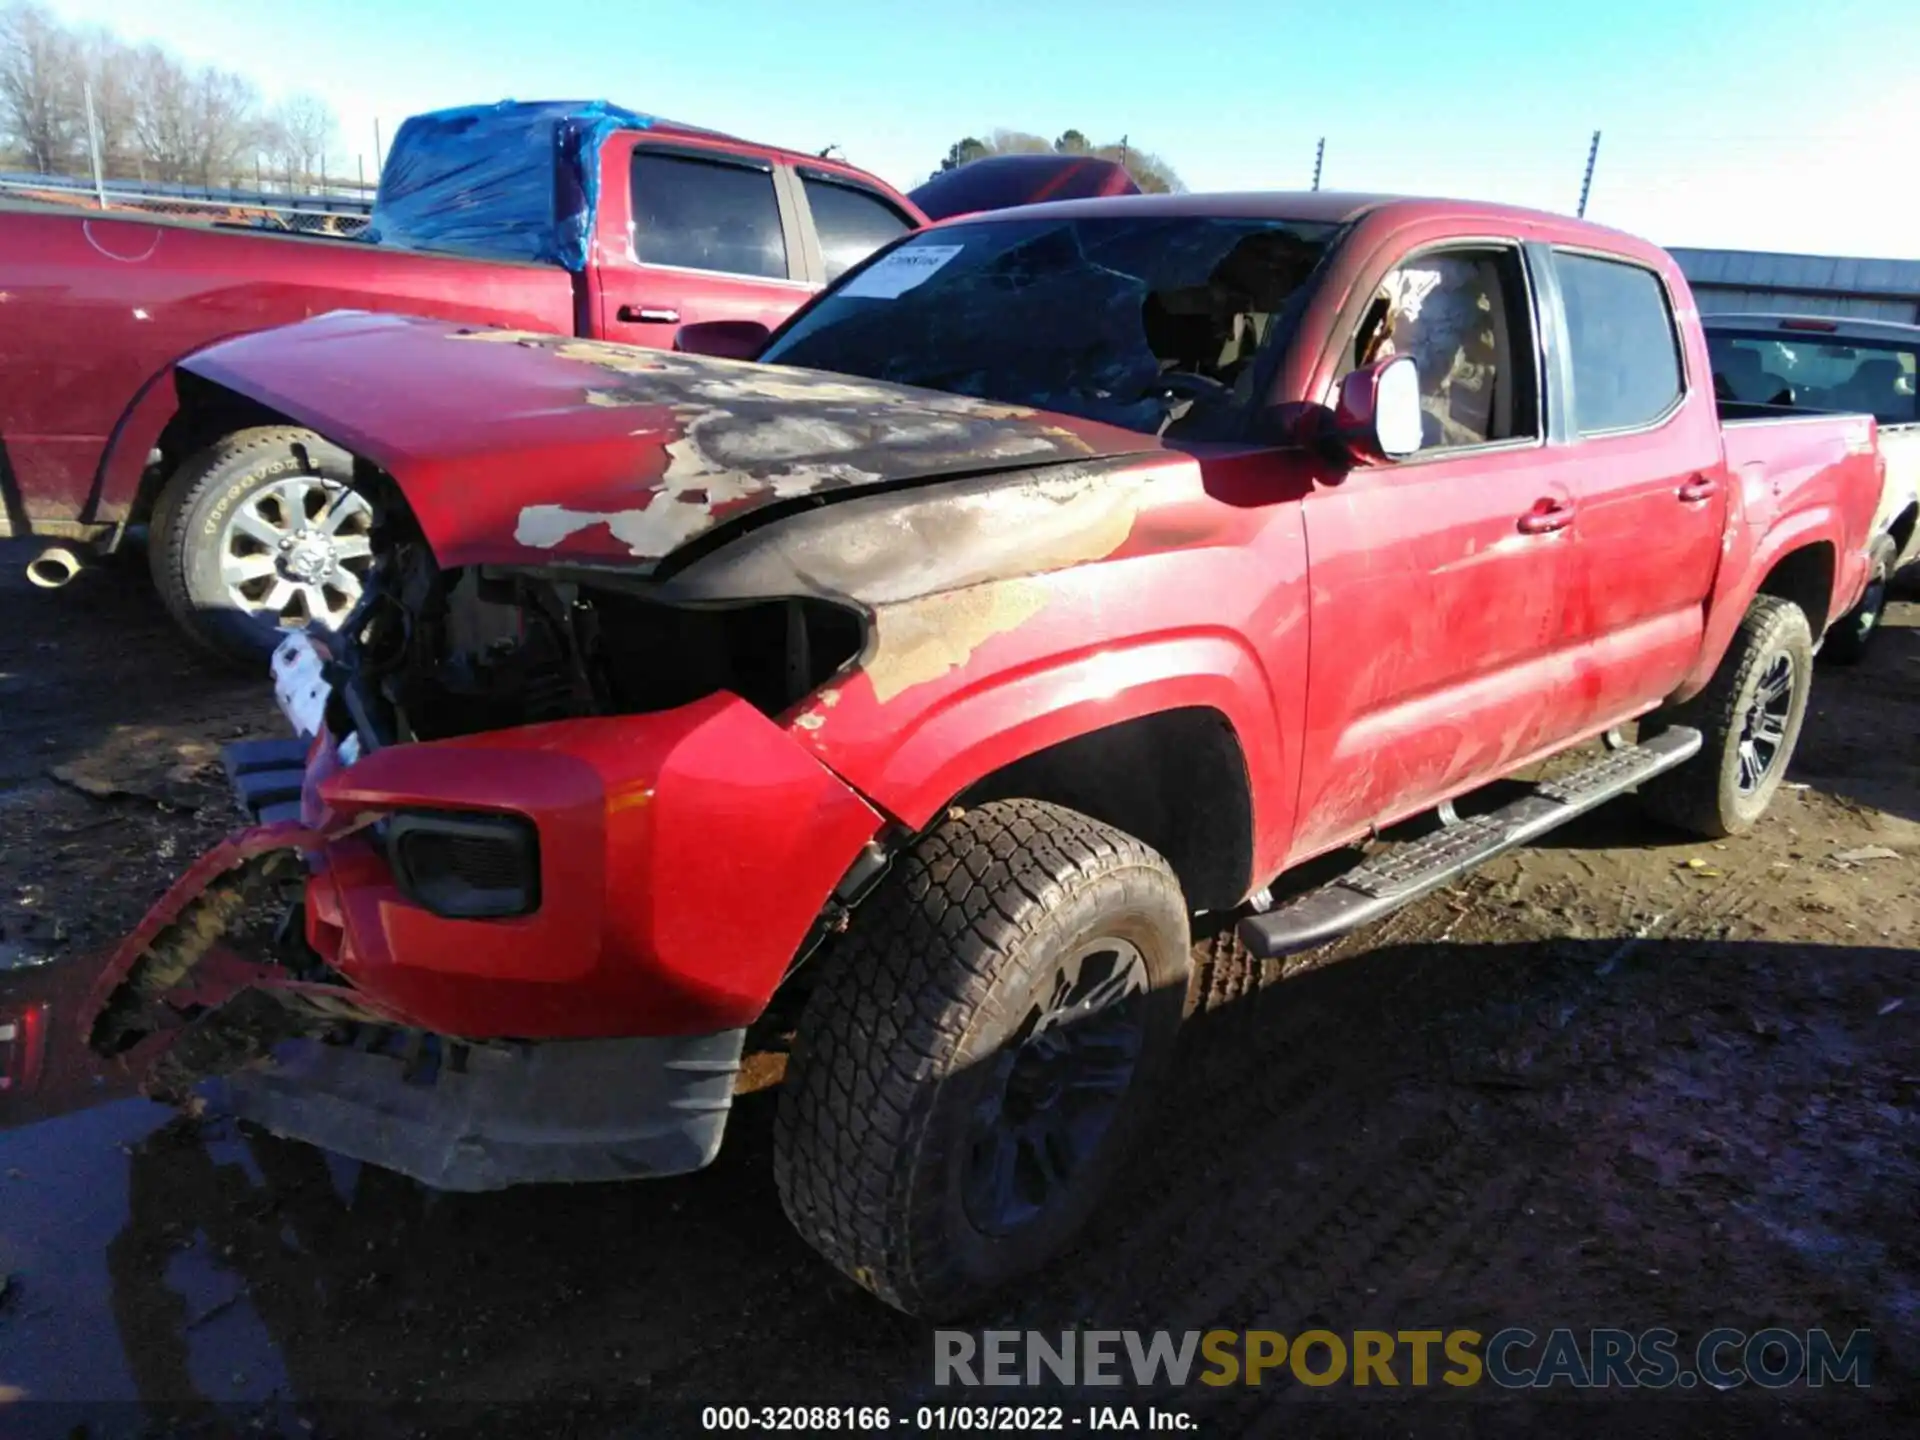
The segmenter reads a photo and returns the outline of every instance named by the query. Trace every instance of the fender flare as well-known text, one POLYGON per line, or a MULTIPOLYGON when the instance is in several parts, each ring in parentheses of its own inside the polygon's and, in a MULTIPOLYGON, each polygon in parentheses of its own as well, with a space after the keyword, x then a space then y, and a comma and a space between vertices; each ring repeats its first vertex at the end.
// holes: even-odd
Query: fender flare
POLYGON ((171 360, 141 384, 115 424, 106 442, 84 513, 89 521, 124 524, 138 503, 148 458, 184 407, 174 380, 177 371, 203 352, 256 331, 238 330, 211 338, 171 360))
POLYGON ((1122 648, 1087 653, 1039 668, 1015 672, 953 695, 907 722, 896 744, 856 773, 840 772, 876 804, 917 831, 962 793, 1005 766, 1048 747, 1131 720, 1173 710, 1206 708, 1223 716, 1245 762, 1253 824, 1250 838, 1255 876, 1276 872, 1291 834, 1294 796, 1285 782, 1297 760, 1276 721, 1279 703, 1263 667, 1243 640, 1228 632, 1190 632, 1141 639, 1122 648))
POLYGON ((1831 506, 1821 505, 1784 517, 1763 536, 1737 571, 1724 570, 1709 605, 1700 655, 1692 671, 1671 698, 1675 701, 1687 700, 1704 688, 1720 665, 1740 623, 1769 575, 1789 554, 1821 544, 1832 548, 1835 558, 1835 572, 1825 620, 1829 624, 1851 607, 1864 583, 1864 563, 1850 566, 1840 536, 1845 532, 1842 518, 1831 506))

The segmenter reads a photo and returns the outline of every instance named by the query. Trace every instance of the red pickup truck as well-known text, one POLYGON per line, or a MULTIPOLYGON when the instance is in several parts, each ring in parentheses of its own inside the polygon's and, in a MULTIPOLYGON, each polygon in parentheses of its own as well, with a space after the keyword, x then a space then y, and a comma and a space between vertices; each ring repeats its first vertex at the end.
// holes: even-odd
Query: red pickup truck
POLYGON ((87 549, 117 546, 128 526, 150 522, 152 570, 162 598, 191 634, 226 654, 264 658, 284 626, 341 620, 359 596, 368 565, 369 511, 342 452, 266 432, 222 444, 234 418, 182 415, 170 376, 176 361, 218 340, 344 308, 398 312, 667 347, 683 322, 739 319, 774 324, 869 251, 926 221, 910 201, 856 168, 592 103, 503 104, 418 115, 400 128, 383 172, 370 244, 48 208, 0 210, 0 535, 59 541, 29 567, 42 585, 71 579, 87 549))
MULTIPOLYGON (((259 824, 201 859, 112 958, 89 1016, 91 1044, 108 1055, 175 1031, 161 1087, 226 1070, 226 1104, 270 1127, 453 1188, 677 1173, 707 1163, 720 1141, 746 1033, 797 971, 807 987, 780 1099, 775 1165, 787 1213, 821 1253, 894 1306, 946 1313, 1045 1260, 1083 1221, 1167 1064, 1188 978, 1190 913, 1243 910, 1242 937, 1263 957, 1321 943, 1630 788, 1665 820, 1713 836, 1753 825, 1780 783, 1802 723, 1818 637, 1861 593, 1880 475, 1871 416, 1720 422, 1695 304, 1673 260, 1644 241, 1568 219, 1482 204, 1288 194, 1098 198, 968 219, 919 232, 852 271, 774 334, 757 363, 384 316, 333 316, 213 347, 182 366, 183 413, 307 428, 352 457, 375 500, 377 589, 325 646, 292 636, 275 656, 282 701, 308 739, 236 748, 229 766, 259 824), (1595 740, 1607 746, 1495 809, 1455 799, 1595 740), (1276 905, 1276 877, 1386 833, 1336 879, 1276 905), (278 947, 235 939, 276 894, 295 906, 278 947), (1431 833, 1392 836, 1426 811, 1431 833)), ((687 352, 741 338, 690 326, 687 352)))

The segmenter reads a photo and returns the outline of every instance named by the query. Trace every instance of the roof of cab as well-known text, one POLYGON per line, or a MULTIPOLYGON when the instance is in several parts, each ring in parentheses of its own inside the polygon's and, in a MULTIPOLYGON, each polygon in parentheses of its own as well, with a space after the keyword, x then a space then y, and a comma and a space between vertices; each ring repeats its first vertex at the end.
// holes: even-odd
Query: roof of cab
MULTIPOLYGON (((1020 208, 1016 218, 1033 219, 1139 215, 1252 218, 1344 224, 1375 216, 1404 224, 1429 219, 1449 219, 1500 229, 1520 222, 1565 243, 1590 243, 1597 248, 1632 253, 1656 248, 1637 236, 1568 216, 1516 206, 1442 198, 1324 191, 1251 191, 1240 192, 1122 195, 1035 204, 1020 208)), ((946 223, 959 224, 995 218, 990 211, 946 223)))

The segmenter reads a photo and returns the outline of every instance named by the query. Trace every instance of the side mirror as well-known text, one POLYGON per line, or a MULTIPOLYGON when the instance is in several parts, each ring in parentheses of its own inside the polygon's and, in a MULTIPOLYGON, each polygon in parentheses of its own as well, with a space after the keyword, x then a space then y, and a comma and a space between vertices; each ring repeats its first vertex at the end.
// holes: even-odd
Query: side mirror
POLYGON ((1342 381, 1328 437, 1340 445, 1356 464, 1375 465, 1405 459, 1421 450, 1423 439, 1423 423, 1417 366, 1411 356, 1395 356, 1350 373, 1342 381))
POLYGON ((767 325, 754 321, 722 320, 687 324, 680 327, 675 340, 675 349, 682 352, 739 360, 752 360, 759 354, 772 334, 767 325))

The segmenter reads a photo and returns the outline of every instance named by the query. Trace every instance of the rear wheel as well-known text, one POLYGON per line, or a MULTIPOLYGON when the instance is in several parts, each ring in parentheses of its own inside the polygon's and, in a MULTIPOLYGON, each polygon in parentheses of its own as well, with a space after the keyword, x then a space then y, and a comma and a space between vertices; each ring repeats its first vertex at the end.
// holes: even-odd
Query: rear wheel
POLYGON ((1690 701, 1663 709, 1644 723, 1649 734, 1669 724, 1697 727, 1705 737, 1701 751, 1690 760, 1641 787, 1643 807, 1664 821, 1710 839, 1746 832, 1764 812, 1783 779, 1803 723, 1812 671, 1813 642, 1807 619, 1797 605, 1777 597, 1761 595, 1752 604, 1711 682, 1690 701))
POLYGON ((1830 627, 1820 650, 1821 659, 1844 665, 1857 664, 1865 658, 1882 621, 1898 549, 1892 536, 1883 536, 1875 544, 1871 553, 1869 581, 1861 599, 1854 609, 1830 627))
POLYGON ((1188 911, 1167 862, 1127 835, 1062 807, 1011 799, 950 816, 920 841, 861 909, 804 1009, 782 1093, 776 1139, 776 1175, 785 1210, 801 1234, 832 1263, 889 1304, 915 1315, 953 1314, 1058 1254, 1086 1219, 1141 1121, 1170 1056, 1183 1005, 1189 947, 1188 911))
POLYGON ((171 614, 193 638, 222 657, 245 664, 263 659, 286 632, 315 624, 337 628, 358 601, 372 564, 372 505, 353 488, 352 457, 308 430, 290 427, 256 427, 231 434, 184 462, 156 501, 149 533, 149 557, 154 579, 171 614))

